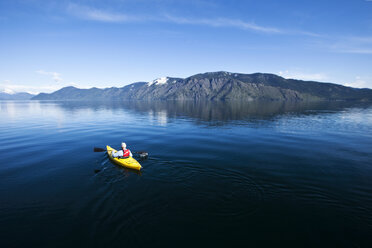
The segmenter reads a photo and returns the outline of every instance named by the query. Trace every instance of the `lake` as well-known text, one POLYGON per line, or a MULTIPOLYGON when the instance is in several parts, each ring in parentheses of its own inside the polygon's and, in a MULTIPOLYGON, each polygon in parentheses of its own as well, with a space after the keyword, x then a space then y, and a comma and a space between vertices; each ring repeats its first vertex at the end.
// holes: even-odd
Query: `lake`
POLYGON ((307 103, 271 102, 195 102, 191 101, 145 102, 76 102, 0 101, 0 247, 189 247, 193 246, 224 247, 236 246, 267 247, 372 247, 372 106, 367 104, 334 102, 307 103), (93 148, 110 145, 118 149, 124 140, 132 151, 148 151, 149 159, 140 161, 143 167, 140 173, 119 167, 111 163, 106 154, 93 152, 93 148))

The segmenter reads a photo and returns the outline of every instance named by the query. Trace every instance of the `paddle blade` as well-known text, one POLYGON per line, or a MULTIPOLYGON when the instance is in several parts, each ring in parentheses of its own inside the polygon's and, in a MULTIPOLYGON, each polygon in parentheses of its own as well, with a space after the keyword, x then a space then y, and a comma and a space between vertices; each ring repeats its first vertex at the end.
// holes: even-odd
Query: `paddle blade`
POLYGON ((148 157, 148 152, 144 151, 137 151, 139 152, 134 152, 139 155, 139 157, 143 159, 148 157))
POLYGON ((141 154, 147 154, 148 156, 148 152, 144 151, 137 151, 134 153, 141 154))
POLYGON ((94 147, 94 152, 105 152, 106 150, 106 149, 94 147))

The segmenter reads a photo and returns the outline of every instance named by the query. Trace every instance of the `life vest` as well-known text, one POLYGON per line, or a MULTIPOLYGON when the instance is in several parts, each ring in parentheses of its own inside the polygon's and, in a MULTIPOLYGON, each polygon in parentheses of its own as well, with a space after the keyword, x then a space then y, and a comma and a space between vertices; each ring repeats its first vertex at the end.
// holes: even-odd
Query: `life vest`
POLYGON ((123 149, 123 157, 129 157, 130 155, 130 150, 128 149, 123 149))

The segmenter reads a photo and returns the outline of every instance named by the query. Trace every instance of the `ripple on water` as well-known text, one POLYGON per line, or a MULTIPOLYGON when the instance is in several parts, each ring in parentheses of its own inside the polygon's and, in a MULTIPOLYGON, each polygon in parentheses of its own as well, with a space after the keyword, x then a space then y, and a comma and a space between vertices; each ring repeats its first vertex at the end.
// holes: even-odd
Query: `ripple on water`
POLYGON ((263 189, 256 182, 253 178, 242 172, 229 168, 222 169, 201 164, 196 164, 189 161, 180 160, 169 163, 165 160, 161 161, 157 161, 155 171, 152 175, 152 180, 172 186, 172 190, 178 191, 170 199, 183 204, 177 204, 183 207, 180 209, 171 209, 185 215, 193 216, 196 211, 206 216, 212 217, 213 216, 217 217, 242 218, 254 214, 257 210, 263 198, 263 189))
POLYGON ((201 190, 193 193, 200 202, 200 206, 205 209, 206 214, 210 216, 214 216, 242 218, 253 214, 258 211, 258 207, 263 198, 263 192, 261 187, 256 183, 254 179, 242 173, 229 169, 219 170, 204 172, 202 179, 204 182, 202 183, 201 190))
POLYGON ((120 240, 124 234, 131 237, 126 242, 138 244, 141 242, 141 230, 146 230, 150 227, 156 228, 160 222, 171 224, 178 221, 192 222, 207 218, 212 218, 219 220, 235 221, 255 214, 258 210, 264 194, 262 188, 250 176, 232 169, 221 169, 200 164, 196 164, 186 160, 168 160, 156 157, 152 157, 144 162, 146 166, 142 175, 114 166, 106 157, 98 162, 103 168, 101 172, 93 175, 93 181, 99 185, 99 189, 95 191, 82 209, 91 213, 96 220, 91 235, 99 235, 100 228, 105 227, 112 229, 107 236, 107 240, 120 240))

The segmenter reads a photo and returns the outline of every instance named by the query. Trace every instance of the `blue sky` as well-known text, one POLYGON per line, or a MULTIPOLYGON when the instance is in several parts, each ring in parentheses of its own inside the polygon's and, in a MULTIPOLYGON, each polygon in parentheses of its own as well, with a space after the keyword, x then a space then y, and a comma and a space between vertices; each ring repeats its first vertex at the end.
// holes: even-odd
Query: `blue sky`
POLYGON ((148 81, 164 76, 185 77, 201 72, 224 71, 247 73, 262 72, 278 74, 284 77, 335 83, 357 87, 372 87, 372 0, 304 1, 274 0, 246 1, 174 0, 109 0, 105 1, 85 0, 76 1, 66 0, 53 1, 39 0, 0 0, 0 90, 13 91, 50 92, 68 85, 80 87, 120 87, 133 82, 148 81))

